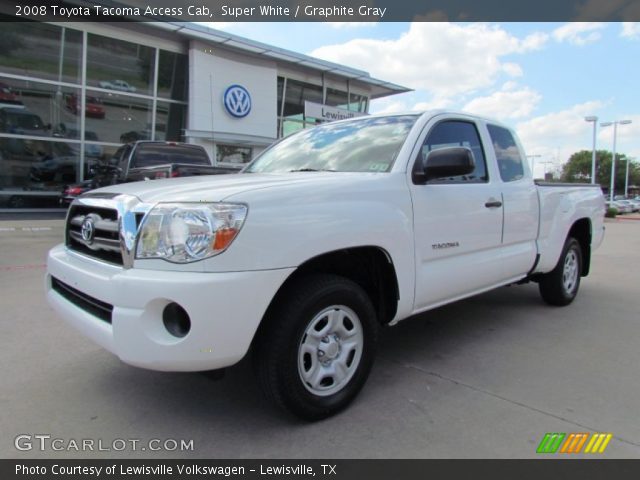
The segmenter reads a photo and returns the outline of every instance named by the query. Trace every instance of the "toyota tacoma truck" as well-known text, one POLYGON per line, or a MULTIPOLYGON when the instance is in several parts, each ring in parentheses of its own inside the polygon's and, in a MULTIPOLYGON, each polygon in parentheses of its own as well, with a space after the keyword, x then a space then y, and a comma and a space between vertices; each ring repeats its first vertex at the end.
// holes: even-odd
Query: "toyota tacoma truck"
POLYGON ((380 329, 416 314, 502 286, 534 281, 546 303, 560 307, 574 301, 582 278, 589 274, 591 253, 603 241, 604 198, 598 186, 535 183, 515 133, 498 122, 460 113, 429 112, 364 117, 326 124, 289 136, 269 147, 239 174, 171 179, 109 186, 86 194, 72 202, 67 216, 65 242, 49 252, 46 279, 47 299, 60 316, 127 364, 160 371, 209 371, 231 366, 251 352, 258 380, 269 399, 302 419, 322 419, 348 406, 363 386, 373 364, 380 329))

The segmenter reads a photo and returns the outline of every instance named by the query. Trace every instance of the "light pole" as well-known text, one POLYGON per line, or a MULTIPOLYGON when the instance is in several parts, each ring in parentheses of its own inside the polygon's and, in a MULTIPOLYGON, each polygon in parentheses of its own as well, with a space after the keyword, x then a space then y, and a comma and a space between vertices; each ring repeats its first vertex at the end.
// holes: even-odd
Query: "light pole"
POLYGON ((635 160, 632 158, 627 157, 626 160, 626 166, 625 185, 625 198, 629 197, 628 196, 628 191, 629 173, 629 164, 631 160, 635 160))
POLYGON ((620 120, 618 121, 600 123, 601 127, 607 127, 613 125, 614 129, 613 134, 613 142, 612 163, 611 172, 610 195, 610 201, 614 201, 615 179, 615 171, 616 149, 617 125, 625 125, 633 122, 630 120, 620 120))
POLYGON ((593 135, 592 160, 591 179, 591 183, 594 184, 596 183, 596 132, 598 117, 596 116, 589 116, 585 117, 585 121, 593 123, 593 135))
POLYGON ((543 155, 537 154, 533 155, 527 155, 527 159, 531 159, 531 166, 532 178, 535 178, 534 170, 535 164, 535 160, 536 158, 540 158, 543 155))

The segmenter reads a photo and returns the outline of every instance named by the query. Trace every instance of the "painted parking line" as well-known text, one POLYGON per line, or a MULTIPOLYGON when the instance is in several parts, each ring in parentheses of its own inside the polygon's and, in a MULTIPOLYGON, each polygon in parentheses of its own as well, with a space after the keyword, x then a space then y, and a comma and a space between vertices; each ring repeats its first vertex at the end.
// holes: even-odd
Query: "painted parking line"
POLYGON ((54 229, 51 227, 22 227, 18 229, 17 227, 0 227, 0 232, 14 232, 18 230, 25 231, 33 232, 50 231, 54 229))
POLYGON ((46 264, 30 264, 26 265, 18 265, 0 266, 0 271, 16 271, 23 270, 38 269, 42 269, 46 268, 46 264))

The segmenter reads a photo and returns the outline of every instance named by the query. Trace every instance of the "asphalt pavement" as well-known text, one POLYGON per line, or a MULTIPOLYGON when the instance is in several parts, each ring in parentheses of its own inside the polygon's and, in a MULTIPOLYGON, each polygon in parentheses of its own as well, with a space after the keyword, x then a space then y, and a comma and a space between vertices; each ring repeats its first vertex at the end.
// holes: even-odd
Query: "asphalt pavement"
POLYGON ((579 454, 575 457, 640 458, 640 313, 640 220, 626 219, 608 221, 605 242, 593 255, 592 274, 583 280, 579 296, 572 305, 558 309, 542 303, 535 284, 506 287, 417 316, 383 332, 379 355, 367 385, 349 409, 334 417, 318 423, 304 423, 280 413, 262 398, 247 360, 230 369, 219 382, 197 373, 158 373, 127 366, 71 328, 54 314, 45 301, 43 283, 46 250, 62 240, 62 219, 0 220, 0 246, 1 329, 0 458, 412 458, 533 458, 545 433, 612 433, 612 439, 603 454, 579 454), (193 447, 188 451, 142 451, 155 438, 170 449, 182 440, 193 447), (95 441, 94 450, 77 452, 72 446, 88 439, 95 441), (55 444, 61 451, 50 448, 52 439, 61 440, 55 444), (51 436, 40 441, 35 435, 51 436))

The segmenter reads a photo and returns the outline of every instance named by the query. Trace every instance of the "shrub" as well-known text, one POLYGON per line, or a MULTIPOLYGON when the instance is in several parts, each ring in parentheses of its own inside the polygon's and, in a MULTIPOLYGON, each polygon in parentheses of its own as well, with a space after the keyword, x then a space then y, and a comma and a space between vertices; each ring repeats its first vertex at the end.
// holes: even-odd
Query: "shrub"
POLYGON ((617 209, 613 207, 609 207, 606 211, 605 216, 607 218, 614 218, 619 214, 618 209, 617 209))

